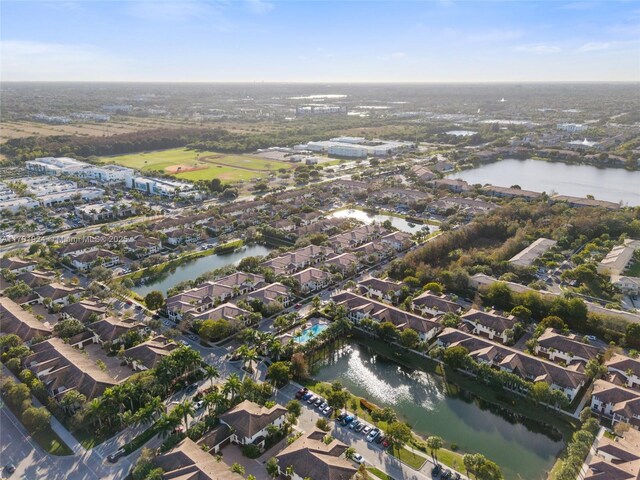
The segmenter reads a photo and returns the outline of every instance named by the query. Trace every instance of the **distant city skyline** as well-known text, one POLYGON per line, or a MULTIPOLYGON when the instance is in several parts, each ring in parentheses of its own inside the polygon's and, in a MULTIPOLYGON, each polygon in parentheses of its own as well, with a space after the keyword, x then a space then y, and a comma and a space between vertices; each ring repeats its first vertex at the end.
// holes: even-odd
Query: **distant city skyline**
POLYGON ((462 2, 453 0, 397 2, 263 1, 186 1, 44 1, 2 1, 1 8, 0 64, 2 81, 292 82, 463 82, 640 81, 640 3, 623 1, 462 2))

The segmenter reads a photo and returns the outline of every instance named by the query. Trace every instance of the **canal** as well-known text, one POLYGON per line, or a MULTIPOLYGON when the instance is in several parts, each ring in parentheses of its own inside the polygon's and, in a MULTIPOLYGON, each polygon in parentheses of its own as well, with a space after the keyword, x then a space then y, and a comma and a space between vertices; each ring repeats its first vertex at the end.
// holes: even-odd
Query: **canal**
POLYGON ((409 423, 415 432, 423 436, 437 435, 449 442, 456 443, 462 452, 481 453, 499 465, 507 480, 544 480, 563 446, 561 435, 552 433, 552 428, 539 423, 517 417, 512 413, 484 401, 467 392, 446 384, 439 375, 403 367, 377 354, 365 346, 354 343, 351 350, 337 352, 314 372, 314 379, 331 382, 337 379, 355 395, 364 397, 382 407, 391 406, 403 420, 409 423))
POLYGON ((526 160, 510 159, 505 159, 460 172, 453 173, 448 177, 465 180, 470 184, 484 184, 489 183, 495 186, 504 186, 508 187, 516 184, 525 189, 549 194, 553 192, 564 195, 583 197, 593 195, 596 199, 614 202, 622 202, 631 206, 640 206, 640 171, 630 171, 620 168, 599 168, 589 165, 573 165, 564 163, 530 159, 526 160))
POLYGON ((391 225, 401 231, 413 234, 427 229, 431 234, 439 229, 439 227, 433 225, 421 224, 414 224, 401 217, 397 217, 392 215, 377 214, 373 214, 360 209, 339 209, 329 215, 330 218, 352 218, 356 220, 361 221, 367 224, 371 224, 375 222, 381 224, 387 220, 391 222, 391 225))
POLYGON ((244 258, 252 256, 262 256, 266 255, 270 252, 271 248, 261 245, 251 245, 234 252, 222 254, 215 254, 198 258, 192 261, 185 263, 165 272, 148 283, 143 285, 135 286, 132 290, 143 297, 150 292, 156 290, 160 291, 165 295, 168 290, 179 283, 188 280, 192 280, 207 272, 230 265, 236 265, 244 258))

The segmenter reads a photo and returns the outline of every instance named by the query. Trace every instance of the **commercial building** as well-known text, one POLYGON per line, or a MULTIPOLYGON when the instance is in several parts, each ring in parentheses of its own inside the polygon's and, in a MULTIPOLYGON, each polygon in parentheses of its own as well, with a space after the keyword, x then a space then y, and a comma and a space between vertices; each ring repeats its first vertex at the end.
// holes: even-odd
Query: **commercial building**
POLYGON ((189 183, 165 179, 158 179, 140 176, 128 175, 125 180, 125 183, 128 188, 135 189, 150 195, 157 195, 165 197, 173 197, 177 196, 185 198, 192 198, 197 199, 202 196, 195 187, 189 183))
POLYGON ((41 157, 26 162, 26 166, 27 170, 33 173, 55 176, 64 175, 69 175, 97 181, 99 183, 111 183, 124 182, 127 176, 133 175, 134 171, 132 169, 117 165, 94 165, 71 158, 67 157, 41 157))
POLYGON ((362 137, 337 137, 326 141, 314 141, 295 146, 295 150, 318 152, 324 152, 330 155, 354 158, 365 158, 368 156, 386 156, 395 154, 401 151, 413 148, 413 144, 410 142, 375 140, 367 140, 362 137))
POLYGON ((544 238, 539 238, 534 242, 513 257, 509 261, 511 264, 523 267, 529 267, 538 257, 557 244, 557 242, 553 240, 544 238))

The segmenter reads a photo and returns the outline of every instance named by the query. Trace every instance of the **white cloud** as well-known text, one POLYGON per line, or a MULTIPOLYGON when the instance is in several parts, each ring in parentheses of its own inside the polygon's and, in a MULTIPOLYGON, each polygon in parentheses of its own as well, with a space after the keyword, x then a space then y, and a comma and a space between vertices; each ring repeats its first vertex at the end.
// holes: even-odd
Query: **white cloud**
POLYGON ((261 15, 269 12, 274 9, 273 3, 268 2, 264 0, 246 0, 246 7, 248 11, 254 14, 261 15))
POLYGON ((406 58, 407 56, 407 54, 403 52, 396 52, 391 55, 391 57, 395 59, 399 59, 406 58))
POLYGON ((2 81, 63 81, 71 79, 82 81, 86 80, 103 81, 121 80, 126 79, 128 62, 123 59, 90 45, 62 44, 15 40, 0 41, 2 81))
POLYGON ((466 37, 468 41, 477 42, 497 42, 501 41, 514 40, 523 37, 524 32, 520 30, 489 30, 473 34, 470 34, 466 37))
POLYGON ((533 45, 521 45, 514 48, 515 51, 529 53, 539 55, 551 54, 560 52, 561 48, 557 45, 543 44, 535 44, 533 45))
POLYGON ((129 14, 142 20, 153 22, 182 21, 193 17, 202 16, 209 14, 215 10, 212 4, 199 1, 193 1, 189 0, 183 1, 136 1, 127 3, 125 11, 129 14))
POLYGON ((611 42, 588 42, 581 46, 576 50, 579 52, 587 52, 607 50, 611 47, 611 42))

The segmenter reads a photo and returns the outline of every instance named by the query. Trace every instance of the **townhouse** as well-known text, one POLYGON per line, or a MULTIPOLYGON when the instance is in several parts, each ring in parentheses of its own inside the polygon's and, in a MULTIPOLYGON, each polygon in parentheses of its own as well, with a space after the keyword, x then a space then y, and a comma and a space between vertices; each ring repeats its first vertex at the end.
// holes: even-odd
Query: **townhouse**
POLYGON ((97 249, 82 253, 70 254, 69 257, 74 268, 81 271, 87 271, 95 266, 100 265, 109 268, 113 267, 121 263, 121 260, 119 254, 105 249, 97 249))
POLYGON ((278 463, 279 473, 284 476, 288 475, 291 480, 303 480, 307 478, 329 480, 348 480, 353 478, 357 471, 353 463, 347 460, 344 456, 348 446, 336 439, 332 439, 328 444, 324 442, 327 433, 315 428, 279 452, 275 457, 278 463), (293 470, 293 474, 289 476, 288 469, 293 470))
POLYGON ((29 287, 34 288, 50 283, 54 280, 55 276, 54 272, 35 270, 31 270, 20 274, 16 276, 16 282, 22 282, 29 286, 29 287))
POLYGON ((163 358, 171 353, 178 345, 174 342, 163 336, 159 335, 127 349, 124 351, 123 358, 131 367, 135 371, 144 371, 156 367, 163 358))
POLYGON ((247 295, 247 299, 259 301, 264 305, 268 305, 276 301, 281 303, 285 308, 289 306, 295 298, 289 287, 286 286, 281 283, 276 282, 255 290, 251 292, 247 295))
POLYGON ((119 383, 107 371, 103 371, 89 356, 67 344, 62 340, 55 337, 31 346, 33 353, 23 359, 23 365, 34 373, 44 384, 47 390, 56 400, 60 400, 69 390, 76 390, 90 400, 102 395, 105 389, 113 386, 119 383))
POLYGON ((398 282, 394 282, 373 277, 369 277, 360 281, 358 285, 359 291, 362 295, 372 298, 375 298, 381 301, 387 301, 393 303, 396 301, 401 294, 403 284, 398 282))
POLYGON ((619 354, 614 354, 611 358, 604 363, 610 373, 610 379, 613 383, 626 386, 630 388, 640 389, 640 360, 619 354))
POLYGON ((167 239, 167 243, 172 246, 176 246, 181 245, 192 243, 196 243, 201 240, 201 231, 190 228, 183 228, 170 231, 171 232, 166 233, 167 239))
POLYGON ((331 282, 331 274, 325 271, 312 267, 311 267, 290 275, 295 280, 299 286, 299 292, 305 295, 326 288, 331 282))
POLYGON ((473 333, 477 335, 484 335, 492 340, 497 337, 505 344, 512 340, 509 335, 510 330, 512 332, 515 325, 519 320, 512 315, 505 317, 496 313, 494 310, 488 312, 472 309, 460 317, 462 321, 470 325, 473 329, 473 333))
POLYGON ((218 320, 223 319, 229 321, 239 321, 248 326, 250 316, 252 312, 241 308, 231 303, 225 303, 211 309, 193 315, 193 319, 202 320, 218 320))
POLYGON ((62 318, 74 318, 84 323, 100 320, 105 317, 107 311, 107 307, 104 303, 88 300, 82 300, 68 305, 62 308, 61 312, 62 318))
POLYGON ((141 332, 148 330, 148 327, 139 322, 119 317, 107 317, 92 323, 87 328, 93 333, 92 342, 104 345, 105 343, 116 344, 122 343, 122 336, 131 331, 137 331, 141 332))
POLYGON ((63 284, 57 282, 53 282, 34 289, 34 292, 37 296, 37 303, 43 304, 47 298, 53 303, 64 306, 68 305, 70 300, 74 297, 80 295, 84 290, 78 287, 69 287, 63 284))
POLYGON ((0 270, 7 270, 11 273, 16 274, 20 274, 31 271, 35 270, 38 265, 36 261, 27 259, 23 259, 16 257, 11 257, 7 258, 0 258, 0 270))
POLYGON ((396 251, 401 251, 406 250, 413 246, 413 242, 409 233, 400 231, 394 231, 386 234, 382 236, 380 240, 382 244, 387 245, 392 248, 396 251))
POLYGON ((48 322, 44 323, 40 321, 31 313, 22 309, 16 302, 6 297, 0 297, 0 333, 5 334, 14 334, 20 337, 25 343, 29 343, 35 338, 45 338, 50 336, 53 332, 53 328, 48 322))
POLYGON ((599 379, 594 382, 590 408, 595 412, 610 418, 613 424, 618 422, 623 423, 627 423, 636 428, 640 428, 640 393, 634 390, 619 386, 604 380, 599 379))
POLYGON ((134 258, 138 259, 147 257, 151 255, 160 253, 162 249, 162 241, 158 238, 142 236, 137 236, 136 238, 126 243, 125 250, 126 254, 134 258))
POLYGON ((240 476, 236 473, 232 472, 229 466, 218 460, 212 455, 203 450, 200 445, 189 438, 186 438, 177 445, 167 452, 156 457, 153 461, 155 465, 163 470, 162 478, 168 479, 185 480, 239 480, 240 476))
POLYGON ((363 319, 368 318, 379 323, 390 322, 396 326, 399 330, 410 328, 416 331, 422 341, 428 341, 435 337, 442 329, 439 323, 405 311, 387 304, 374 300, 349 292, 338 292, 332 296, 332 299, 337 306, 345 306, 348 312, 347 316, 354 323, 359 324, 363 319))
POLYGON ((548 384, 552 389, 559 390, 566 394, 570 401, 574 400, 580 389, 587 383, 587 377, 574 366, 570 367, 563 367, 546 360, 526 354, 521 351, 507 347, 453 328, 445 328, 436 340, 437 344, 446 348, 461 346, 466 348, 471 358, 478 362, 485 363, 498 369, 512 373, 526 380, 534 383, 543 381, 548 384))
POLYGON ((601 354, 601 349, 585 343, 581 341, 573 334, 567 336, 563 335, 558 331, 552 328, 547 328, 537 339, 534 351, 536 355, 542 355, 555 362, 560 361, 567 365, 577 361, 585 364, 590 360, 595 359, 601 354))
POLYGON ((596 438, 591 455, 587 459, 587 470, 581 478, 585 480, 637 480, 640 476, 640 432, 633 430, 629 430, 620 437, 611 438, 604 434, 604 430, 601 430, 596 438))
POLYGON ((220 422, 229 426, 232 430, 231 441, 239 445, 256 445, 261 448, 264 448, 264 443, 268 434, 268 426, 272 425, 281 428, 285 422, 287 409, 282 406, 277 404, 270 408, 264 407, 248 400, 245 400, 232 409, 220 416, 220 422))
POLYGON ((358 258, 355 254, 348 252, 340 254, 337 254, 326 259, 324 263, 324 266, 333 272, 338 272, 345 276, 351 276, 358 272, 361 268, 358 258))
POLYGON ((412 299, 412 307, 414 311, 417 311, 426 316, 431 317, 448 313, 460 314, 463 310, 463 307, 450 299, 445 295, 438 295, 434 294, 429 291, 427 291, 412 299))
POLYGON ((292 274, 307 267, 312 266, 324 260, 329 256, 335 252, 332 249, 324 246, 309 245, 309 246, 287 253, 261 263, 262 266, 272 269, 276 274, 292 274))

